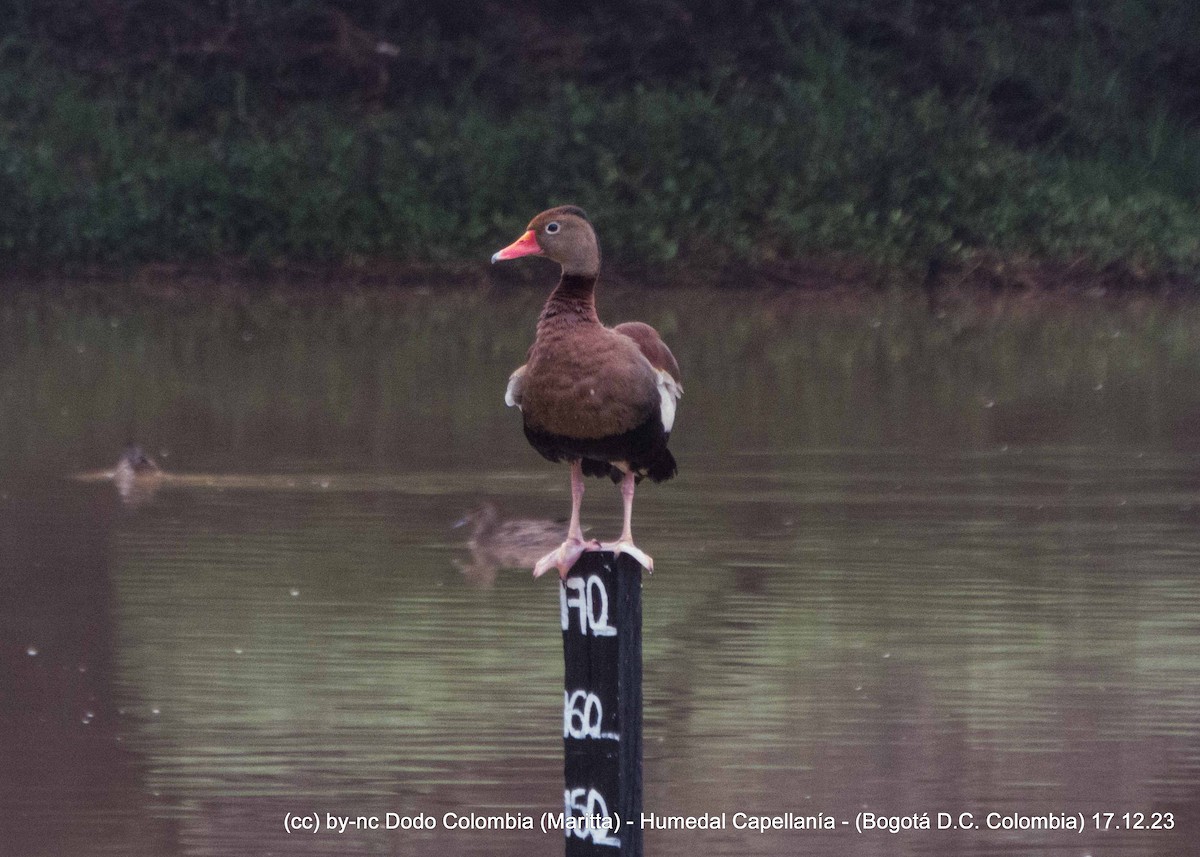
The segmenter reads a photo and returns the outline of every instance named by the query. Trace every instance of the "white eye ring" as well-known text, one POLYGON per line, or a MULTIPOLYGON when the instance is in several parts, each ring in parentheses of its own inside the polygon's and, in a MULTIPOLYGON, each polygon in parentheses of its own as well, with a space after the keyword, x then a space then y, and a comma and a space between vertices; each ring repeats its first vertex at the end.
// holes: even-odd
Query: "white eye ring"
POLYGON ((552 221, 546 225, 545 230, 547 234, 554 234, 560 231, 560 224, 556 221, 552 221))

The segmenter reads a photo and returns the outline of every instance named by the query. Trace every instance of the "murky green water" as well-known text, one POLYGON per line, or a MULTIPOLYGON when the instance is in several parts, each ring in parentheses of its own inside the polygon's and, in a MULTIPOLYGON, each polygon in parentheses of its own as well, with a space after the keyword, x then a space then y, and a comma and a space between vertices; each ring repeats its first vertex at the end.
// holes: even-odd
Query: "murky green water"
MULTIPOLYGON (((646 319, 662 330, 684 366, 686 391, 673 440, 681 477, 638 493, 634 531, 658 569, 645 583, 646 809, 662 815, 823 813, 851 822, 833 832, 647 831, 648 855, 774 855, 1193 854, 1200 818, 1200 307, 1149 302, 1008 300, 927 317, 922 307, 894 299, 603 290, 599 300, 606 320, 646 319), (891 815, 974 812, 982 830, 856 834, 853 819, 862 810, 891 815), (1085 813, 1086 832, 985 829, 989 814, 1085 813), (1094 831, 1092 812, 1133 813, 1172 813, 1173 829, 1094 831)), ((484 499, 515 517, 555 518, 567 513, 567 471, 538 459, 501 399, 508 371, 521 362, 543 294, 538 289, 484 292, 439 286, 386 294, 141 297, 103 286, 0 298, 0 855, 559 854, 559 835, 443 829, 443 813, 532 813, 561 808, 561 645, 556 584, 516 570, 463 576, 479 563, 450 524, 484 499), (131 437, 160 453, 168 470, 195 475, 121 501, 112 485, 65 478, 108 465, 131 437), (285 813, 433 815, 437 830, 284 834, 285 813)), ((620 497, 608 482, 590 481, 583 517, 601 537, 619 530, 620 497)))

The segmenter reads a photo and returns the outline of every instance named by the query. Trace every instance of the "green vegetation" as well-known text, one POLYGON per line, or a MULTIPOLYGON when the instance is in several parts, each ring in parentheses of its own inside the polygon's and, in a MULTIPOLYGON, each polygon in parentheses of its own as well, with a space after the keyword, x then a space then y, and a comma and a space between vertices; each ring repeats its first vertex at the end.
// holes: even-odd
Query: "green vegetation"
POLYGON ((609 257, 621 264, 663 265, 683 256, 692 270, 748 263, 767 268, 806 258, 847 261, 921 278, 933 263, 964 267, 995 259, 1122 270, 1137 278, 1194 280, 1200 269, 1199 11, 1151 0, 942 4, 877 0, 711 8, 698 0, 612 5, 573 13, 530 1, 501 14, 487 4, 362 3, 347 11, 334 4, 228 1, 194 7, 163 3, 0 0, 0 13, 15 24, 0 49, 0 250, 17 264, 57 266, 240 259, 254 263, 445 264, 483 258, 546 204, 575 200, 593 211, 609 257))

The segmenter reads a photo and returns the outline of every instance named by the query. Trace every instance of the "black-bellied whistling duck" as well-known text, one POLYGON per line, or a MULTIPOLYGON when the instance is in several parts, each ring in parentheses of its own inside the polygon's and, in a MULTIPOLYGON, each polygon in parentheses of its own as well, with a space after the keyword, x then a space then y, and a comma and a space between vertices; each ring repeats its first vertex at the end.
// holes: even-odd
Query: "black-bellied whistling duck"
POLYGON ((675 476, 678 467, 667 445, 681 391, 679 365, 656 331, 648 325, 635 321, 609 328, 602 325, 595 310, 594 293, 601 258, 595 233, 583 210, 569 204, 538 213, 518 240, 493 255, 492 262, 539 254, 560 263, 561 279, 543 307, 526 364, 511 374, 505 402, 522 410, 526 438, 545 459, 571 462, 572 511, 566 541, 535 564, 534 577, 556 567, 563 578, 584 550, 599 548, 632 555, 650 571, 654 561, 634 545, 631 530, 632 504, 636 483, 646 476, 657 483, 675 476), (579 519, 585 476, 608 476, 620 483, 624 504, 624 527, 619 541, 605 545, 584 541, 579 519))

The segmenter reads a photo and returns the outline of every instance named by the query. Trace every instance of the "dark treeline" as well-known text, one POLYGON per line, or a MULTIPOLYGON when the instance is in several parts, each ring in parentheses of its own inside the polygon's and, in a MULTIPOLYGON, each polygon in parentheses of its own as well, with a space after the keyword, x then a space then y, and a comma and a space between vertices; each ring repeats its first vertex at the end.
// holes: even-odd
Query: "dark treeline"
POLYGON ((189 2, 181 0, 3 0, 0 11, 16 33, 45 41, 59 61, 84 72, 145 74, 165 64, 209 82, 238 74, 272 97, 287 100, 350 97, 379 106, 435 95, 449 98, 466 90, 508 104, 563 82, 614 89, 636 85, 710 85, 732 74, 753 80, 797 71, 790 47, 808 39, 838 37, 851 49, 875 56, 879 76, 914 96, 933 88, 950 98, 981 97, 997 109, 990 114, 997 131, 1015 142, 1095 143, 1091 128, 1072 121, 1070 79, 1043 74, 1045 67, 1016 66, 1001 75, 979 56, 1004 36, 1027 41, 1030 56, 1047 49, 1074 63, 1094 51, 1098 74, 1107 71, 1103 95, 1148 116, 1167 111, 1186 124, 1200 120, 1200 17, 1187 3, 1048 0, 961 2, 950 0, 815 0, 809 2, 680 0, 621 0, 600 4, 480 0, 382 0, 350 3, 272 0, 189 2))
POLYGON ((774 265, 805 257, 842 258, 908 271, 1006 258, 1117 267, 1139 276, 1193 276, 1200 263, 1200 14, 1192 4, 1136 0, 969 2, 942 0, 819 0, 789 3, 676 0, 582 4, 543 2, 284 2, 280 0, 0 0, 8 34, 0 46, 0 189, 11 202, 0 216, 0 246, 15 258, 63 263, 209 259, 446 261, 478 255, 480 245, 504 237, 539 205, 571 199, 593 208, 617 259, 655 263, 687 254, 702 263, 774 265))

